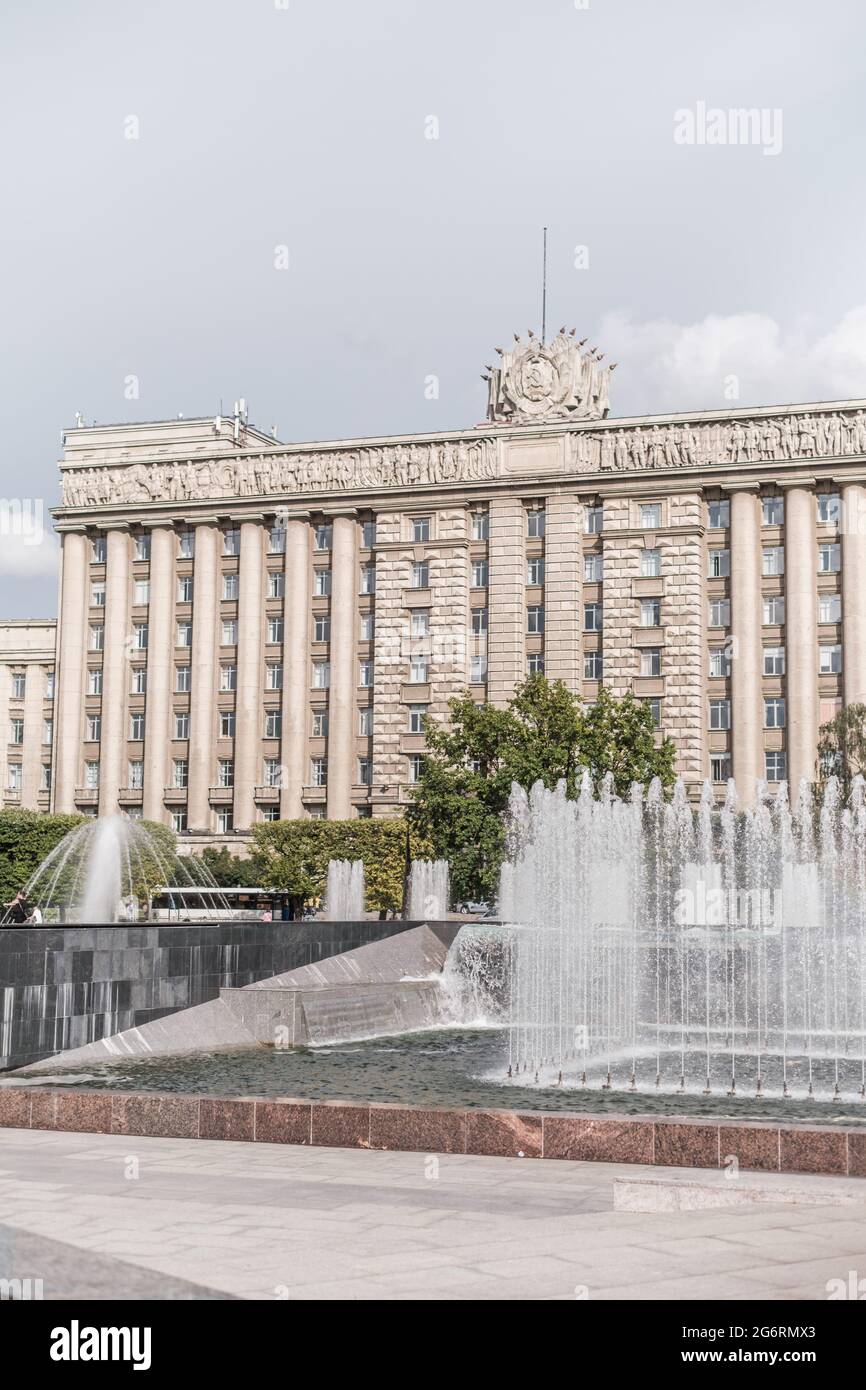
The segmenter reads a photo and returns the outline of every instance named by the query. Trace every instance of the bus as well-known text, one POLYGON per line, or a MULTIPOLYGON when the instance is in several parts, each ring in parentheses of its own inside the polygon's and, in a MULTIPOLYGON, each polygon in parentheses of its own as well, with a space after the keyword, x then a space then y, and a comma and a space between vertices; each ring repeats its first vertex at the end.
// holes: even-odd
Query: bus
POLYGON ((213 921, 283 921, 296 920, 291 893, 286 891, 244 887, 209 888, 201 886, 171 886, 157 891, 150 900, 149 920, 154 922, 179 923, 213 921))

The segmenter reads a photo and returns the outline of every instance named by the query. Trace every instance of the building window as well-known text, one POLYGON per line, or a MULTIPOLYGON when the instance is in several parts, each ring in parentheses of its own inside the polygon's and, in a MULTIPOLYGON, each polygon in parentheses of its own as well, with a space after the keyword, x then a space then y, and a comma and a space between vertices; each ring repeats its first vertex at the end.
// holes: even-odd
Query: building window
POLYGON ((717 500, 708 502, 708 529, 726 529, 730 523, 730 500, 717 500))
POLYGON ((187 759, 174 759, 172 765, 172 787, 175 789, 185 789, 188 785, 188 763, 187 759))
POLYGON ((544 585, 545 562, 543 557, 533 557, 527 560, 527 567, 526 582, 528 586, 544 585))
POLYGON ((722 578, 730 576, 730 550, 726 549, 710 549, 708 553, 708 574, 710 578, 722 578))
POLYGON ((50 791, 52 783, 51 776, 52 770, 50 764, 41 764, 40 790, 45 791, 50 791))
POLYGON ((731 754, 727 751, 711 753, 710 760, 711 780, 716 783, 727 782, 731 776, 731 754))
POLYGON ((26 691, 26 674, 22 672, 15 672, 12 677, 12 689, 11 694, 13 699, 24 699, 26 691))
POLYGON ((766 596, 763 600, 763 624, 767 626, 775 626, 784 624, 785 618, 785 596, 766 596))
POLYGON ((91 584, 90 599, 90 606, 104 608, 106 599, 106 586, 104 581, 99 581, 91 584))
POLYGON ((178 580, 178 603, 188 603, 192 601, 194 584, 192 576, 181 576, 178 580))
POLYGON ((268 787, 280 787, 282 784, 282 766, 277 758, 266 758, 264 761, 264 785, 268 787))
POLYGON ((135 760, 128 763, 128 787, 133 790, 140 790, 143 786, 143 762, 139 760, 135 760))
POLYGON ((729 626, 730 622, 730 599, 712 599, 709 603, 709 627, 722 628, 729 626))
POLYGON ((472 586, 476 588, 487 588, 489 580, 489 564, 487 560, 475 560, 472 565, 472 586))
POLYGON ((284 634, 284 622, 282 617, 269 617, 267 621, 267 642, 270 644, 277 644, 282 643, 284 634))
POLYGON ((97 564, 103 564, 106 562, 107 550, 107 542, 105 537, 98 537, 93 540, 91 549, 92 551, 92 563, 97 564))
POLYGON ((278 805, 269 805, 260 808, 260 819, 264 822, 277 822, 280 818, 280 811, 278 805))
POLYGON ((45 700, 54 700, 55 682, 55 676, 53 670, 46 673, 45 700))
POLYGON ((661 619, 661 603, 659 599, 642 599, 640 603, 640 627, 645 628, 659 627, 661 619))
POLYGON ((653 729, 659 729, 661 726, 661 708, 662 704, 661 699, 657 697, 646 699, 644 702, 650 712, 653 729))
POLYGON ((545 625, 545 611, 543 606, 537 605, 527 608, 527 633, 534 635, 540 635, 544 633, 545 625))
POLYGON ((218 770, 217 783, 218 787, 225 789, 234 787, 234 763, 233 759, 220 759, 218 762, 218 770))
POLYGON ((267 593, 268 599, 278 599, 283 598, 285 589, 284 582, 285 577, 283 571, 268 571, 267 593))
POLYGON ((133 602, 135 606, 145 606, 149 604, 149 593, 150 585, 149 580, 136 580, 134 584, 134 593, 133 602))
POLYGON ((639 524, 642 529, 656 530, 660 528, 662 523, 662 510, 661 503, 643 503, 639 505, 639 524))
POLYGON ((171 811, 171 823, 173 831, 178 834, 186 831, 187 827, 187 811, 184 807, 171 811))
POLYGON ((265 729, 264 736, 268 739, 277 739, 281 737, 282 727, 282 714, 280 710, 265 710, 265 729))
POLYGON ((239 596, 239 575, 235 572, 224 573, 222 577, 222 597, 224 601, 236 601, 239 596))
POLYGON ((825 645, 821 644, 819 648, 819 673, 824 674, 837 674, 842 672, 842 649, 840 644, 825 645))
POLYGON ((603 679, 603 654, 599 651, 590 651, 585 653, 584 658, 584 679, 598 681, 603 679))
POLYGON ((312 665, 313 688, 320 689, 328 689, 330 685, 330 662, 314 661, 312 665))
MULTIPOLYGON (((96 714, 87 716, 86 722, 87 730, 86 737, 88 742, 99 742, 101 738, 101 715, 96 714)), ((11 742, 21 742, 24 740, 12 738, 11 742)), ((19 723, 22 721, 13 721, 13 729, 15 723, 19 723)))
POLYGON ((133 741, 140 741, 144 739, 145 733, 145 717, 143 712, 133 712, 130 716, 130 739, 133 741))
POLYGON ((529 675, 538 674, 544 674, 545 665, 543 652, 533 652, 528 655, 527 664, 527 670, 529 675))
POLYGON ((841 515, 841 502, 840 495, 835 493, 819 493, 817 498, 818 508, 818 519, 820 523, 838 526, 841 515))
POLYGON ((603 506, 599 505, 586 507, 584 514, 584 531, 588 534, 600 534, 603 530, 603 506))
POLYGON ((177 740, 186 740, 189 736, 189 714, 185 711, 176 711, 174 717, 174 738, 177 740))
POLYGON ((544 509, 531 509, 527 511, 527 536, 532 539, 543 538, 545 534, 546 526, 546 515, 544 509))
POLYGON ((100 765, 98 761, 87 761, 85 764, 85 787, 89 790, 93 790, 98 789, 100 777, 100 765))
POLYGON ((194 532, 191 530, 187 530, 180 533, 178 539, 178 553, 180 558, 187 559, 193 558, 195 549, 194 538, 194 532))
POLYGON ((363 595, 371 595, 375 593, 376 589, 376 571, 375 566, 371 565, 361 567, 360 578, 360 593, 363 595))
POLYGON ((232 528, 223 532, 223 554, 226 556, 237 556, 240 552, 240 533, 239 529, 232 528))
POLYGON ((238 626, 236 620, 223 620, 221 627, 221 645, 226 646, 235 646, 237 643, 237 636, 238 626))
POLYGON ((640 574, 642 578, 658 578, 661 574, 661 554, 660 550, 656 548, 642 550, 640 557, 640 574))
POLYGON ((768 496, 762 498, 762 525, 767 526, 779 526, 784 524, 784 501, 783 497, 768 496))
POLYGON ((709 676, 715 678, 728 678, 731 673, 731 658, 727 647, 710 648, 709 655, 709 676))
POLYGON ((726 699, 711 699, 709 703, 709 729, 717 731, 729 730, 731 726, 731 718, 730 701, 726 699))
POLYGON ((410 683, 427 683, 429 672, 428 661, 425 656, 415 656, 410 661, 410 673, 409 677, 410 683))
POLYGON ((765 776, 768 783, 777 783, 785 780, 787 776, 786 755, 785 750, 765 750, 765 776))
POLYGON ((225 738, 232 738, 235 736, 236 724, 236 716, 234 710, 221 710, 219 714, 220 737, 225 738))
POLYGON ((91 625, 89 631, 89 649, 95 651, 104 651, 104 626, 100 625, 91 625))
POLYGON ((220 690, 224 692, 235 691, 237 686, 237 668, 233 665, 222 665, 220 668, 220 690))
POLYGON ((321 523, 314 529, 314 549, 319 552, 328 551, 332 548, 333 526, 329 523, 321 523))
POLYGON ((418 517, 412 519, 412 538, 415 543, 430 541, 430 517, 418 517))
POLYGON ((23 784, 23 765, 20 763, 9 763, 7 766, 7 789, 11 791, 21 791, 23 784))
POLYGON ((409 780, 411 784, 415 784, 419 782, 423 774, 424 762, 424 754, 416 753, 410 755, 408 760, 409 766, 409 780))
POLYGON ((375 621, 373 613, 361 614, 360 623, 359 641, 368 641, 373 640, 375 631, 375 621))
POLYGON ((270 528, 268 548, 270 554, 284 554, 286 547, 286 529, 282 524, 277 524, 270 528))
POLYGON ((313 713, 313 726, 312 733, 313 737, 320 737, 324 738, 328 736, 329 717, 327 710, 315 710, 313 713))
POLYGON ((427 715, 428 707, 426 704, 410 704, 408 707, 408 729, 410 734, 420 735, 424 733, 424 721, 427 715))
POLYGON ((658 677, 661 673, 661 648, 645 648, 640 651, 640 675, 644 677, 658 677))
POLYGON ((784 547, 765 547, 762 551, 762 572, 765 577, 778 576, 784 574, 784 547))
POLYGON ((95 696, 101 695, 102 691, 102 668, 90 668, 88 671, 88 695, 95 696))
POLYGON ((603 582, 603 556, 599 554, 584 555, 584 582, 603 582))
POLYGON ((372 759, 367 756, 362 756, 357 759, 358 773, 358 784, 369 787, 372 785, 372 759))
POLYGON ((487 658, 485 654, 477 654, 470 657, 470 683, 476 684, 486 682, 487 678, 487 658))
POLYGON ((818 548, 818 573, 838 573, 841 567, 841 546, 837 543, 821 543, 818 548))
POLYGON ((768 676, 783 676, 785 672, 785 647, 764 647, 763 652, 763 675, 768 676))
POLYGON ((216 818, 217 822, 217 829, 218 833, 225 834, 231 833, 234 827, 233 822, 233 808, 229 807, 223 807, 218 809, 216 818))
POLYGON ((134 624, 133 630, 134 647, 138 650, 146 650, 148 646, 149 629, 147 624, 134 624))
POLYGON ((23 745, 24 739, 24 722, 22 718, 15 718, 10 721, 10 735, 9 742, 14 745, 23 745))
POLYGON ((43 745, 50 745, 53 740, 53 719, 43 719, 43 728, 42 741, 43 745))
POLYGON ((838 623, 841 619, 841 610, 842 602, 841 595, 836 593, 819 594, 819 623, 838 623))
POLYGON ((584 603, 584 631, 591 632, 598 632, 602 631, 603 625, 603 606, 600 602, 584 603))
POLYGON ((367 549, 374 547, 376 543, 376 521, 364 521, 361 527, 361 540, 362 548, 367 549))
POLYGON ((316 787, 323 788, 327 786, 327 759, 322 757, 318 757, 311 760, 311 777, 312 785, 316 787))
POLYGON ((475 541, 487 541, 489 538, 489 514, 487 511, 474 513, 472 519, 472 539, 475 541))
POLYGON ((189 693, 190 689, 190 685, 191 667, 184 665, 175 667, 175 691, 178 693, 189 693))
POLYGON ((373 732, 373 711, 370 707, 359 710, 359 736, 364 737, 372 736, 373 732))
POLYGON ((314 572, 314 594, 318 597, 328 597, 331 593, 331 571, 326 569, 316 569, 314 572))
POLYGON ((187 621, 177 623, 176 638, 176 647, 181 648, 190 648, 192 640, 192 624, 187 621))
POLYGON ((423 562, 415 562, 412 567, 411 583, 411 587, 415 589, 424 589, 429 587, 429 564, 424 560, 423 562))
POLYGON ((764 698, 764 727, 769 728, 784 728, 786 723, 785 708, 785 699, 781 697, 764 698))
POLYGON ((135 539, 135 561, 149 561, 151 548, 151 539, 149 535, 138 535, 135 539))
POLYGON ((479 636, 483 636, 487 634, 488 630, 488 609, 485 607, 481 608, 473 608, 471 611, 471 630, 474 635, 479 636))
POLYGON ((330 639, 330 617, 325 614, 316 614, 314 617, 314 641, 317 643, 327 643, 330 639))
POLYGON ((281 663, 268 663, 266 666, 266 673, 265 688, 269 690, 281 690, 283 683, 283 667, 281 663))

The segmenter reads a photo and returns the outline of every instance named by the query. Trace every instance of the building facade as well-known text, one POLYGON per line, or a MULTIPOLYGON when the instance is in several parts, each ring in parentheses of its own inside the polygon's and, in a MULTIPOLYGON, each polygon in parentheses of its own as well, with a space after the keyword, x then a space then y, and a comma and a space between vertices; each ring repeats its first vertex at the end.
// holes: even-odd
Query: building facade
POLYGON ((56 625, 55 620, 23 619, 0 621, 0 729, 6 729, 6 753, 2 805, 4 809, 50 810, 53 743, 54 737, 54 676, 56 625))
POLYGON ((733 776, 746 803, 759 782, 813 778, 819 726, 847 702, 866 699, 866 400, 614 419, 608 416, 609 368, 561 331, 552 344, 518 343, 490 373, 488 421, 464 431, 288 445, 250 428, 242 417, 70 429, 60 463, 64 501, 54 515, 62 542, 53 810, 141 815, 206 838, 244 832, 261 819, 394 815, 406 804, 424 752, 423 717, 444 717, 450 697, 464 691, 503 706, 527 672, 542 670, 592 702, 602 686, 649 701, 659 730, 677 743, 679 769, 691 793, 733 776))

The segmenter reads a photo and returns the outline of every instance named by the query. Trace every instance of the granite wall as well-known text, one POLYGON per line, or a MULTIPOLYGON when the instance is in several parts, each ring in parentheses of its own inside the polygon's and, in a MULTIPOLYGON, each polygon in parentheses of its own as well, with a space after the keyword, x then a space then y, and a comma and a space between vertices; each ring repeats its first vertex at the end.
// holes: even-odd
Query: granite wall
POLYGON ((0 1070, 21 1066, 218 997, 220 987, 239 987, 313 963, 419 925, 398 921, 183 924, 0 928, 0 1070))

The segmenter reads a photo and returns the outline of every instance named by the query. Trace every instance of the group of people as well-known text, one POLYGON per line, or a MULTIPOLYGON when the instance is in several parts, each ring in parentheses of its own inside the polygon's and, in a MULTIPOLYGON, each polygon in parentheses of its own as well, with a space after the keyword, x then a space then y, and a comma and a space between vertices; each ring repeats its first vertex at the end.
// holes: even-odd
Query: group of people
POLYGON ((5 903, 3 907, 7 910, 9 923, 14 924, 41 925, 44 920, 42 912, 38 904, 31 904, 25 889, 21 889, 12 900, 5 903))

